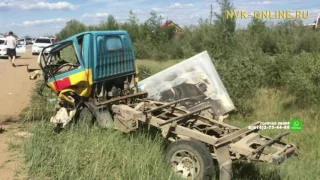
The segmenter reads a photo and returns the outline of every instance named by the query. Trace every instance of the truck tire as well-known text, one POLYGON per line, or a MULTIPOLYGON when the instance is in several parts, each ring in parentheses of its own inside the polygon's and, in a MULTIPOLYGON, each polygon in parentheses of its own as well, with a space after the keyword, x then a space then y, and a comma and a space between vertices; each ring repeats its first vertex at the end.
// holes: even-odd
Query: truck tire
POLYGON ((113 126, 113 119, 111 113, 110 114, 109 110, 104 110, 106 111, 98 112, 97 115, 97 119, 96 117, 97 123, 101 128, 112 128, 113 126))
POLYGON ((80 111, 79 115, 77 116, 76 123, 81 126, 88 126, 90 127, 94 125, 94 123, 95 119, 93 114, 92 113, 89 109, 88 107, 84 106, 80 111))
POLYGON ((212 157, 207 147, 201 142, 197 140, 178 140, 171 143, 168 147, 166 151, 166 160, 168 164, 172 166, 172 170, 176 173, 181 176, 185 179, 200 180, 207 180, 211 179, 214 174, 214 166, 212 157))

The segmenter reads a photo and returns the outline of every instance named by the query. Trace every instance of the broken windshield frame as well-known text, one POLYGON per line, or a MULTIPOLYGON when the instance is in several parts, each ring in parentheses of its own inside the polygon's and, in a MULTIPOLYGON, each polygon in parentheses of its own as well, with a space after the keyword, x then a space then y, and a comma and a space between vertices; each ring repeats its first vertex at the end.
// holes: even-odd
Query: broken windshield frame
POLYGON ((65 41, 48 46, 43 49, 40 56, 38 61, 41 68, 44 74, 47 78, 44 79, 47 79, 57 75, 57 74, 61 74, 58 72, 64 67, 69 67, 68 72, 72 68, 76 68, 80 66, 80 61, 77 49, 73 41, 71 40, 69 41, 65 41), (72 58, 74 54, 75 60, 77 62, 68 62, 70 61, 68 57, 65 60, 61 58, 61 54, 60 54, 63 49, 67 48, 69 47, 73 47, 73 51, 72 58), (48 53, 46 56, 45 53, 44 53, 46 49, 50 48, 51 46, 52 48, 48 53))

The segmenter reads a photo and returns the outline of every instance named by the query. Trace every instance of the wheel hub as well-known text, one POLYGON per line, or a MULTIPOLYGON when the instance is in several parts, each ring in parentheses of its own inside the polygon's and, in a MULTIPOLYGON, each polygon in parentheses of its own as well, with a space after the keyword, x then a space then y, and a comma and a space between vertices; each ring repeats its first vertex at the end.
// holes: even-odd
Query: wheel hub
POLYGON ((177 151, 172 157, 171 161, 172 163, 172 167, 175 173, 176 173, 186 179, 194 179, 199 173, 200 165, 198 159, 194 154, 189 151, 185 150, 180 150, 182 151, 177 151))

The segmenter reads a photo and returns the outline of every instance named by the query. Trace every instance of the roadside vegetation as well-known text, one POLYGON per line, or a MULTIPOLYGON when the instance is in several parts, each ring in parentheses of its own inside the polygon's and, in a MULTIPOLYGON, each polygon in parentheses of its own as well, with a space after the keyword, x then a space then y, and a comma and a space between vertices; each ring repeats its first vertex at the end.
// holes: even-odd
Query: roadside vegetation
MULTIPOLYGON (((276 24, 270 24, 254 18, 246 30, 235 30, 236 19, 225 19, 224 11, 234 7, 226 0, 221 3, 222 14, 217 15, 217 20, 211 25, 205 20, 199 20, 199 26, 183 27, 184 31, 179 38, 174 38, 173 28, 160 29, 159 19, 156 13, 152 12, 149 21, 140 23, 133 12, 129 13, 129 22, 122 24, 116 22, 111 14, 108 19, 96 26, 87 26, 75 20, 68 22, 59 34, 61 40, 74 34, 88 30, 102 30, 123 29, 128 31, 133 41, 140 71, 140 78, 143 79, 184 59, 206 50, 211 56, 219 74, 238 110, 231 115, 227 122, 240 127, 244 127, 256 121, 275 122, 283 121, 287 122, 293 119, 300 119, 304 122, 302 131, 292 133, 284 140, 299 146, 301 154, 300 160, 294 157, 279 166, 254 163, 243 163, 234 165, 234 179, 266 179, 270 180, 315 179, 319 179, 320 153, 320 143, 316 140, 320 139, 319 118, 320 93, 319 89, 320 77, 320 32, 303 27, 300 21, 286 21, 276 24)), ((163 150, 165 143, 159 136, 152 133, 140 132, 129 134, 124 134, 114 131, 74 126, 58 135, 53 134, 49 121, 54 109, 54 103, 48 102, 48 98, 42 97, 35 93, 32 98, 32 104, 29 109, 24 112, 24 121, 35 123, 34 136, 25 143, 24 147, 29 174, 32 179, 169 179, 176 179, 163 161, 163 150)), ((262 134, 274 136, 286 130, 263 130, 262 134)))

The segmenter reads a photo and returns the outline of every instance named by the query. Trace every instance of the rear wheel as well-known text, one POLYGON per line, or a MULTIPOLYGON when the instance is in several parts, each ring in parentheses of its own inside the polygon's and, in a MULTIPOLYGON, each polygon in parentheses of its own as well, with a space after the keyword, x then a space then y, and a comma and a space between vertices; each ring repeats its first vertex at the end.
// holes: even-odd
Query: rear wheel
POLYGON ((177 140, 169 145, 166 152, 166 159, 167 163, 171 165, 173 172, 185 179, 200 180, 207 180, 211 179, 214 173, 214 169, 213 160, 211 155, 208 149, 202 142, 195 140, 177 140))

